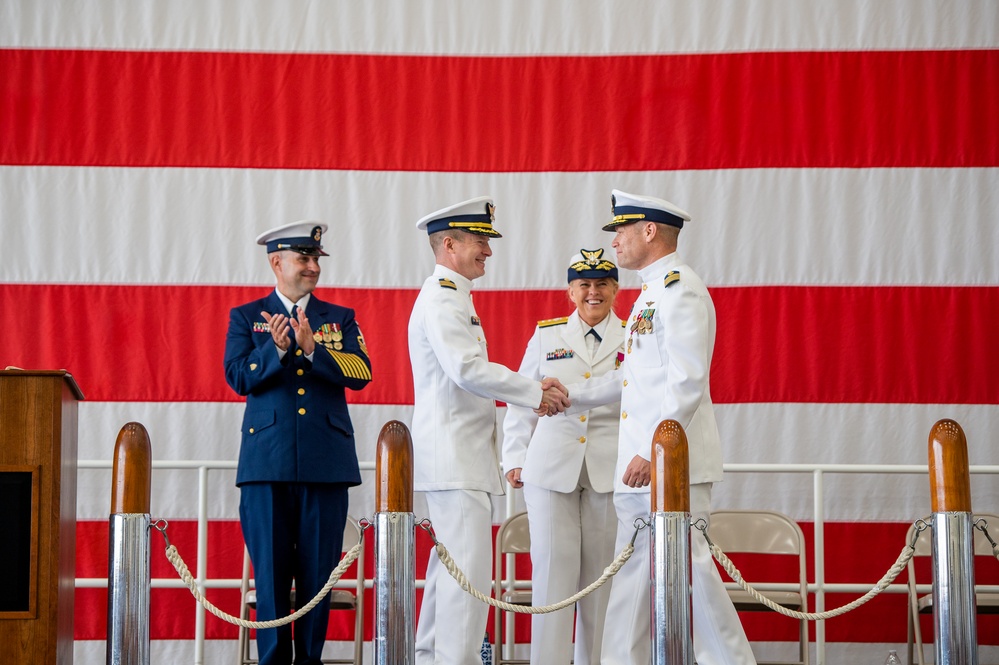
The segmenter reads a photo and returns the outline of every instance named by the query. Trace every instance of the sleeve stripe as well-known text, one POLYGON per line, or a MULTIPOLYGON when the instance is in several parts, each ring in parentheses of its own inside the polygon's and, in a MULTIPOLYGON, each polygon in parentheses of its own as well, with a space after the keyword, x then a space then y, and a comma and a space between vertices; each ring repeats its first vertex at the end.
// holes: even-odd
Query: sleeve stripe
POLYGON ((357 354, 347 354, 333 350, 327 349, 327 350, 338 365, 345 376, 352 378, 367 380, 371 380, 371 373, 369 368, 357 354))

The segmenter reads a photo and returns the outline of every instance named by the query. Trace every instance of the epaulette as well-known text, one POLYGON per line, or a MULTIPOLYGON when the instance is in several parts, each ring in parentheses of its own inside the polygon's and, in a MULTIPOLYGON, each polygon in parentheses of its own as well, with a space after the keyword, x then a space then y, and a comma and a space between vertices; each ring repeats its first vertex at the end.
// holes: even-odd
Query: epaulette
POLYGON ((674 269, 673 271, 668 272, 664 279, 664 288, 668 287, 672 284, 680 280, 680 273, 674 269))
POLYGON ((557 318, 542 320, 538 321, 537 328, 545 328, 554 326, 558 325, 562 325, 567 323, 569 317, 561 317, 557 318))
POLYGON ((440 278, 439 283, 442 288, 447 288, 453 290, 457 290, 456 284, 451 280, 447 278, 440 278))

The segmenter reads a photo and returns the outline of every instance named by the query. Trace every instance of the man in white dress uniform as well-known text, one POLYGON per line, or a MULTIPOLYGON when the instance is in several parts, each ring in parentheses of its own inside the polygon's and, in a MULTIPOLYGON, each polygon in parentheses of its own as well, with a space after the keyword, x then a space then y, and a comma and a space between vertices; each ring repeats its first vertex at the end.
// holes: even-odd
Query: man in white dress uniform
MULTIPOLYGON (((618 445, 619 404, 615 402, 573 415, 539 419, 531 409, 510 406, 504 423, 503 468, 512 487, 523 487, 529 517, 532 569, 532 604, 538 606, 562 601, 597 579, 612 560, 617 521, 613 501, 614 464, 618 445)), ((624 323, 611 310, 618 290, 617 265, 603 257, 604 250, 583 250, 571 260, 568 270, 568 297, 577 309, 567 317, 539 321, 526 349, 519 372, 537 382, 552 375, 564 383, 582 381, 614 371, 623 359, 624 323)), ((573 608, 532 616, 530 663, 536 665, 598 664, 610 585, 605 584, 577 604, 575 619, 575 645, 573 649, 573 608)))
MULTIPOLYGON (((620 432, 614 499, 618 517, 617 551, 634 535, 634 520, 650 514, 651 442, 656 426, 664 419, 676 419, 685 430, 689 447, 691 520, 709 519, 711 484, 722 480, 720 441, 710 395, 709 376, 716 331, 715 309, 705 284, 676 252, 678 233, 690 215, 666 200, 612 191, 612 221, 602 228, 615 233, 614 246, 620 267, 639 271, 643 284, 625 327, 625 357, 621 370, 596 380, 568 386, 573 410, 621 399, 620 432)), ((698 531, 691 535, 694 653, 698 665, 752 664, 756 662, 737 614, 728 597, 703 537, 698 531)), ((603 640, 602 665, 645 665, 651 661, 650 627, 649 552, 648 535, 639 535, 632 558, 613 579, 604 634, 615 638, 603 640)))
MULTIPOLYGON (((422 286, 409 320, 409 350, 415 386, 415 405, 412 426, 414 446, 414 490, 424 492, 435 533, 475 588, 487 593, 491 580, 492 531, 491 495, 504 493, 496 447, 497 429, 495 399, 553 414, 569 406, 562 386, 555 381, 536 382, 488 359, 485 336, 471 299, 472 281, 485 274, 485 261, 492 254, 488 240, 502 236, 493 229, 494 205, 488 197, 480 197, 445 208, 420 219, 416 228, 427 231, 436 261, 435 271, 422 286)), ((466 594, 431 553, 416 638, 417 665, 481 665, 480 651, 485 629, 488 606, 466 594)))

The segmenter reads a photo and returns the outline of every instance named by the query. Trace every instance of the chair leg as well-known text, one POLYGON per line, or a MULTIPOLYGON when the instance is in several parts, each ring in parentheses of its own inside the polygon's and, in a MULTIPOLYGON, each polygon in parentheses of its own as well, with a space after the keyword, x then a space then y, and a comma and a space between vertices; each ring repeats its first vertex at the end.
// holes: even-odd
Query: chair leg
POLYGON ((808 622, 804 620, 800 622, 799 633, 799 657, 802 665, 809 665, 809 660, 808 629, 808 622))
POLYGON ((907 612, 907 657, 906 661, 907 665, 913 665, 913 616, 910 608, 907 612))

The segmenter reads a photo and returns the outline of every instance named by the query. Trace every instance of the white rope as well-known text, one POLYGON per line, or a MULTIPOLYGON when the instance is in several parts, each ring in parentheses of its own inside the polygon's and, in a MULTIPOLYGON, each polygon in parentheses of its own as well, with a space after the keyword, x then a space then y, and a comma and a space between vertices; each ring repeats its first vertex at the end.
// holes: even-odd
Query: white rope
POLYGON ((438 557, 447 570, 458 583, 461 588, 477 599, 494 607, 507 611, 526 614, 542 614, 551 613, 573 605, 578 601, 591 593, 616 574, 621 567, 631 556, 634 551, 634 546, 628 543, 615 560, 607 567, 599 578, 588 586, 565 600, 554 604, 543 606, 529 606, 512 604, 486 595, 474 588, 463 573, 455 564, 451 556, 444 545, 438 541, 435 546, 438 557))
POLYGON ((217 617, 232 624, 251 629, 271 628, 285 625, 296 620, 310 611, 323 600, 347 569, 358 557, 362 547, 359 541, 344 557, 332 572, 327 583, 310 602, 290 615, 269 621, 250 621, 235 617, 219 609, 204 597, 200 592, 195 581, 188 568, 174 546, 168 545, 165 552, 166 556, 170 561, 195 598, 210 612, 217 617))
POLYGON ((765 597, 744 580, 740 572, 720 548, 708 540, 709 547, 713 555, 731 577, 737 583, 755 599, 769 608, 788 617, 804 620, 823 620, 844 614, 864 604, 889 586, 911 559, 915 551, 912 546, 906 545, 902 550, 897 560, 881 580, 865 595, 847 604, 828 611, 813 613, 795 611, 781 605, 765 597))

